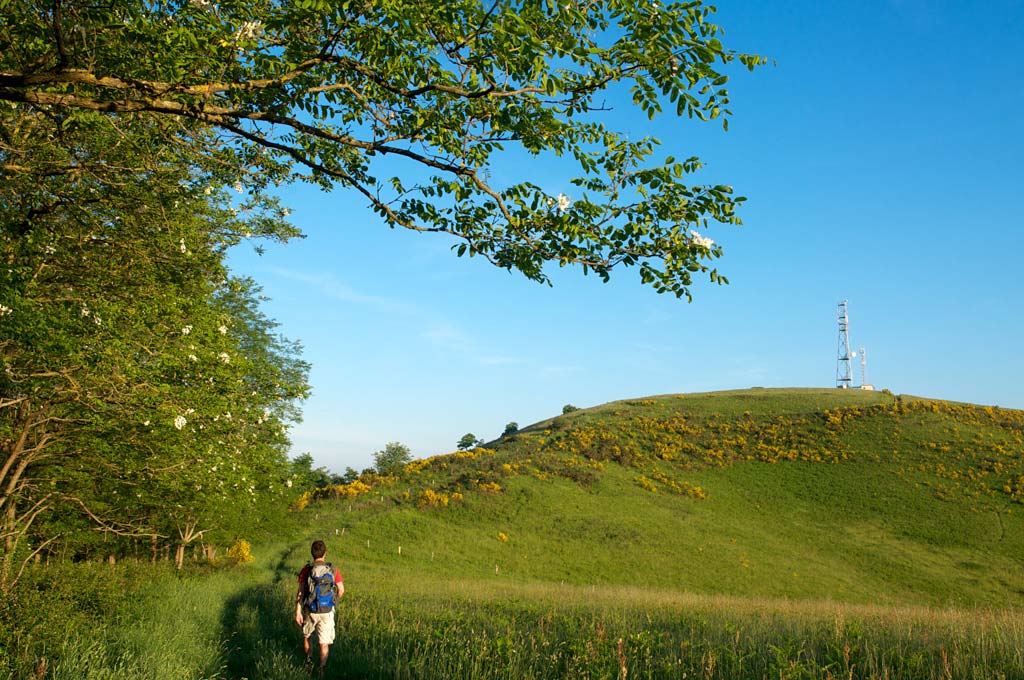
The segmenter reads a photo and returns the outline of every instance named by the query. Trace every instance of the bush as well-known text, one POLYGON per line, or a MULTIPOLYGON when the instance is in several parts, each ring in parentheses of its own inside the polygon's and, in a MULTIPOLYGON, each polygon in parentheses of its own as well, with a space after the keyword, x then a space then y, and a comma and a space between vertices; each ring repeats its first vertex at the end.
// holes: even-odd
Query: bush
POLYGON ((226 556, 234 565, 242 565, 252 563, 255 559, 251 551, 251 545, 246 539, 238 539, 227 551, 226 556))
POLYGON ((562 409, 562 414, 567 414, 579 410, 579 408, 571 404, 565 404, 562 409))
POLYGON ((412 460, 412 455, 409 447, 398 442, 391 442, 386 445, 384 450, 375 452, 373 457, 377 474, 385 475, 394 474, 398 472, 408 463, 412 460))
POLYGON ((518 431, 518 423, 514 421, 507 423, 501 437, 504 437, 516 434, 518 431))
POLYGON ((483 443, 482 440, 477 439, 475 435, 471 433, 467 433, 460 438, 457 444, 457 448, 460 450, 469 450, 483 443))

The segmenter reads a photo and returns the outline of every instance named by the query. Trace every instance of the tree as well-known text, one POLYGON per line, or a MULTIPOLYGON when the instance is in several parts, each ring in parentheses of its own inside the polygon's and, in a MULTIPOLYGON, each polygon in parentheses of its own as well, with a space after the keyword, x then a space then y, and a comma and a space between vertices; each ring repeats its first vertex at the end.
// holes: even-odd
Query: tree
POLYGON ((517 422, 514 421, 507 423, 501 437, 505 437, 513 435, 518 432, 518 426, 517 422))
POLYGON ((298 417, 293 403, 306 394, 305 365, 297 357, 298 348, 274 335, 274 326, 258 310, 258 290, 252 282, 231 277, 224 264, 225 248, 252 237, 286 238, 294 233, 273 198, 235 196, 224 189, 222 176, 181 161, 172 150, 154 154, 152 144, 166 136, 169 120, 110 116, 88 111, 46 113, 32 107, 1 110, 0 255, 0 290, 4 312, 0 316, 0 532, 4 541, 0 572, 0 591, 17 579, 16 555, 28 557, 59 542, 72 553, 89 547, 93 536, 176 540, 179 563, 185 546, 210 531, 258 519, 269 497, 283 495, 287 422, 298 417))
POLYGON ((562 409, 562 414, 567 414, 579 410, 578 407, 571 404, 565 404, 562 409))
MULTIPOLYGON (((727 282, 710 263, 723 252, 702 230, 713 223, 740 224, 735 210, 742 201, 727 185, 690 185, 685 180, 702 166, 699 158, 652 160, 658 141, 620 135, 600 122, 609 92, 629 92, 634 106, 652 119, 667 106, 677 115, 726 123, 730 114, 724 67, 735 60, 751 70, 764 59, 725 48, 710 17, 714 9, 692 2, 494 0, 410 1, 401 3, 221 2, 209 0, 163 3, 57 1, 45 7, 19 0, 8 4, 0 22, 0 101, 43 114, 98 112, 117 119, 163 119, 164 136, 146 141, 151 150, 241 183, 256 197, 278 183, 297 180, 358 191, 389 226, 451 235, 457 255, 477 256, 545 283, 544 264, 575 265, 606 280, 616 267, 637 267, 641 280, 658 290, 689 298, 694 273, 705 273, 712 282, 727 282), (571 195, 531 182, 525 165, 522 178, 498 182, 488 170, 516 153, 561 157, 577 167, 564 183, 571 195)), ((11 145, 4 165, 16 168, 26 157, 24 149, 11 145)))
POLYGON ((457 448, 460 450, 469 450, 483 443, 482 440, 477 439, 475 435, 471 433, 467 433, 460 438, 457 444, 457 448))
POLYGON ((412 455, 410 449, 405 445, 398 442, 389 442, 383 450, 375 452, 373 455, 376 472, 379 474, 385 475, 398 473, 404 466, 412 460, 412 455))

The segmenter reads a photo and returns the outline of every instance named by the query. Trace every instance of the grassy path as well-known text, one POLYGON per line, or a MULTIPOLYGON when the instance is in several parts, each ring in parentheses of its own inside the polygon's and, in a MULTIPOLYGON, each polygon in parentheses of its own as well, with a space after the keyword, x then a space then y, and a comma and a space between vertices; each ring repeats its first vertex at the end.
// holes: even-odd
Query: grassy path
MULTIPOLYGON (((338 610, 339 637, 332 650, 327 677, 342 679, 507 679, 765 678, 778 679, 887 678, 891 680, 1024 678, 1024 614, 1010 610, 854 606, 835 603, 686 594, 670 590, 431 576, 417 577, 373 563, 343 560, 349 591, 338 610)), ((106 600, 76 603, 79 609, 95 606, 97 611, 62 612, 74 618, 69 633, 34 646, 34 654, 8 660, 9 678, 184 680, 291 680, 304 677, 299 633, 290 617, 294 574, 305 553, 304 544, 264 546, 255 565, 183 576, 163 570, 136 593, 114 582, 106 600), (111 603, 119 603, 109 618, 96 615, 111 603)), ((109 582, 111 571, 99 566, 95 574, 109 582)), ((149 566, 135 565, 129 583, 149 566)))

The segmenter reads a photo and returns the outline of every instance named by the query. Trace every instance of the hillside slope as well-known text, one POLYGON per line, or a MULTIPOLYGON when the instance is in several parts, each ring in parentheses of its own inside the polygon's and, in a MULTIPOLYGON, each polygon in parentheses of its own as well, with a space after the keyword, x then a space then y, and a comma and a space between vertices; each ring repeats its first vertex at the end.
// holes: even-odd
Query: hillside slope
POLYGON ((316 503, 312 531, 336 538, 352 579, 391 578, 441 581, 457 579, 621 585, 664 590, 744 596, 829 599, 859 603, 1024 606, 1024 412, 859 391, 754 389, 741 391, 653 397, 616 402, 559 416, 477 449, 412 462, 400 477, 367 477, 324 494, 339 500, 316 503))

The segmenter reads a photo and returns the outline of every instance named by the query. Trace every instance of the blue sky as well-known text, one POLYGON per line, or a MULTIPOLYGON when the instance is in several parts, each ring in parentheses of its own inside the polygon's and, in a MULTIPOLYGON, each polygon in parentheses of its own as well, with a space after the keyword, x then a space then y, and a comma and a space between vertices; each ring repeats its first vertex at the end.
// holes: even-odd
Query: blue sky
MULTIPOLYGON (((717 3, 726 46, 767 56, 774 62, 752 74, 736 70, 729 85, 734 115, 727 134, 715 125, 664 117, 652 123, 622 100, 608 116, 611 127, 638 137, 650 133, 663 140, 662 155, 701 156, 708 166, 699 181, 728 184, 747 197, 741 228, 721 227, 708 232, 727 252, 717 264, 732 282, 723 288, 698 280, 692 305, 640 286, 633 271, 621 270, 608 285, 571 269, 552 271, 554 287, 541 286, 476 259, 455 258, 444 239, 387 229, 350 193, 291 187, 282 195, 307 237, 256 256, 246 247, 232 253, 232 268, 259 281, 270 298, 264 309, 285 336, 303 342, 314 392, 292 434, 294 453, 311 452, 317 464, 339 471, 370 466, 373 452, 394 440, 409 445, 417 457, 450 451, 465 432, 492 440, 510 420, 524 426, 558 413, 568 403, 582 407, 644 395, 767 386, 834 386, 836 369, 836 302, 849 299, 851 346, 867 348, 869 383, 901 393, 1024 409, 1024 276, 1020 262, 1024 249, 1022 137, 1024 3, 1007 0, 973 4, 920 0, 752 3, 727 0, 717 3)), ((557 164, 513 160, 495 170, 573 193, 557 164)))

